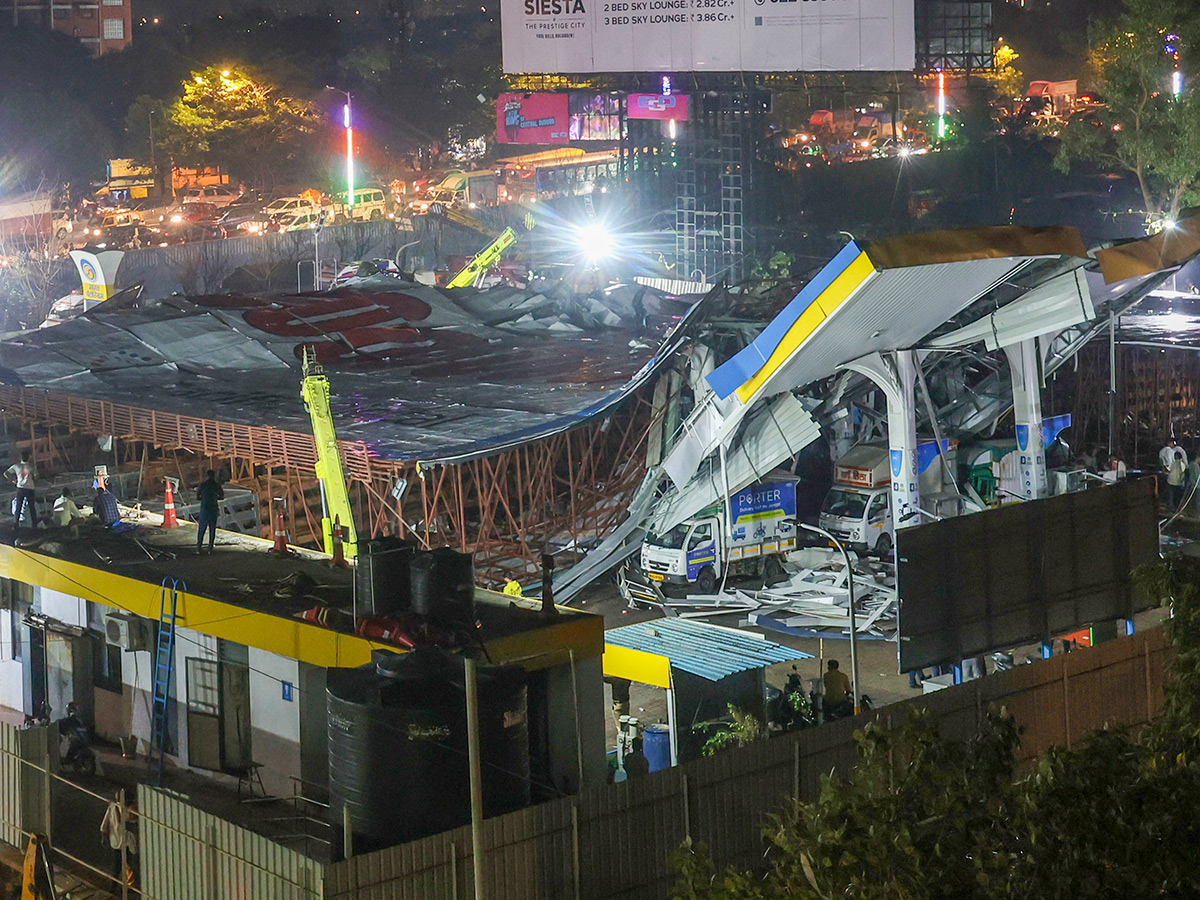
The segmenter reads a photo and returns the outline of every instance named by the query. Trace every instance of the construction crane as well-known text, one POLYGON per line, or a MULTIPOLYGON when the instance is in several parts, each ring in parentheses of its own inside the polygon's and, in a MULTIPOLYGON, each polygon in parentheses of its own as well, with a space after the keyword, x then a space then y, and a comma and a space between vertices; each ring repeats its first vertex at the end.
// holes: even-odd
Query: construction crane
MULTIPOLYGON (((447 287, 456 288, 477 285, 482 276, 498 262, 504 253, 518 238, 518 232, 510 226, 505 228, 497 238, 474 257, 447 283, 447 287)), ((524 221, 525 231, 531 230, 535 224, 532 215, 527 213, 524 221)))
POLYGON ((322 535, 325 552, 332 555, 334 551, 333 531, 335 520, 341 525, 343 539, 343 553, 349 560, 356 556, 357 539, 336 432, 330 407, 331 386, 321 366, 317 363, 313 349, 306 345, 303 351, 303 376, 301 384, 301 395, 311 419, 317 458, 315 472, 320 484, 322 504, 322 535))

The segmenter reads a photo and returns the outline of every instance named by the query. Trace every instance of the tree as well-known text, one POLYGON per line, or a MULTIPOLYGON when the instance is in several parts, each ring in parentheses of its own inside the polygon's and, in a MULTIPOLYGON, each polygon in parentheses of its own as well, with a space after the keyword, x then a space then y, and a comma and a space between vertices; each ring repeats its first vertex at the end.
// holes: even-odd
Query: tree
MULTIPOLYGON (((221 165, 238 179, 266 185, 278 178, 300 178, 310 173, 322 122, 313 104, 282 95, 278 89, 252 68, 224 69, 213 66, 193 73, 183 84, 182 96, 162 106, 162 133, 155 124, 155 154, 172 158, 176 165, 198 166, 221 165)), ((142 97, 132 105, 126 125, 130 134, 146 134, 155 100, 142 97)))
POLYGON ((1194 84, 1186 83, 1177 98, 1172 92, 1174 73, 1181 62, 1200 58, 1192 55, 1196 45, 1180 32, 1188 18, 1174 0, 1126 0, 1124 11, 1115 24, 1094 36, 1090 64, 1095 73, 1096 89, 1106 99, 1103 108, 1075 113, 1062 131, 1062 144, 1054 166, 1065 173, 1073 162, 1092 162, 1108 169, 1131 173, 1138 183, 1149 230, 1156 231, 1173 221, 1184 207, 1200 200, 1200 102, 1194 84))
POLYGON ((994 52, 994 65, 992 71, 984 73, 984 77, 994 86, 998 95, 1010 98, 1023 95, 1026 85, 1023 71, 1015 67, 1014 62, 1021 57, 1011 45, 999 39, 994 52))

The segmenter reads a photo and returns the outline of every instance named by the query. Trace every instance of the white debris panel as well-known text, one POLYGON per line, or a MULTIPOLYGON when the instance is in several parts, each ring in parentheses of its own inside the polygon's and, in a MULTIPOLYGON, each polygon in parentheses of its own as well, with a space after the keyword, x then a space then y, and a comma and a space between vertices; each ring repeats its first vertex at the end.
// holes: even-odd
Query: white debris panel
MULTIPOLYGON (((804 548, 789 555, 785 567, 789 574, 787 581, 755 589, 742 585, 730 587, 713 595, 690 594, 682 598, 666 597, 656 586, 630 582, 622 572, 618 584, 627 602, 651 603, 660 606, 668 616, 703 619, 721 616, 737 616, 739 627, 754 626, 776 630, 794 630, 850 634, 849 595, 845 565, 841 552, 823 548, 804 548)), ((851 555, 857 632, 893 640, 897 629, 897 594, 891 565, 851 555)))

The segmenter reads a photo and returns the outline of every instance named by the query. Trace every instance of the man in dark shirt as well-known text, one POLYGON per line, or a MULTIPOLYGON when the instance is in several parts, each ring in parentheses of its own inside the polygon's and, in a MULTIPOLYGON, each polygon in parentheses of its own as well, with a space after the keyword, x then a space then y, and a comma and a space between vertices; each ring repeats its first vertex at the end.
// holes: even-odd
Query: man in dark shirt
POLYGON ((212 553, 215 540, 215 533, 219 512, 219 501, 224 498, 223 487, 217 482, 214 470, 208 470, 206 479, 196 489, 200 505, 200 510, 198 519, 197 554, 201 553, 205 531, 208 530, 208 552, 212 553))
POLYGON ((109 527, 120 521, 120 513, 116 499, 113 494, 101 485, 98 489, 93 502, 93 510, 103 526, 109 527))

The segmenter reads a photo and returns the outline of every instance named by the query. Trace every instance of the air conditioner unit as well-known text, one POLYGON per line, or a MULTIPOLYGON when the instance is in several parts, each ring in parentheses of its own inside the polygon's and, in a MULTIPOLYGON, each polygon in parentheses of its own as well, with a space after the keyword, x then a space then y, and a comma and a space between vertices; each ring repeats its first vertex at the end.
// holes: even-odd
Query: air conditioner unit
POLYGON ((117 612, 106 614, 105 619, 106 639, 108 643, 121 647, 125 651, 149 650, 149 644, 145 623, 137 616, 129 613, 117 612))

